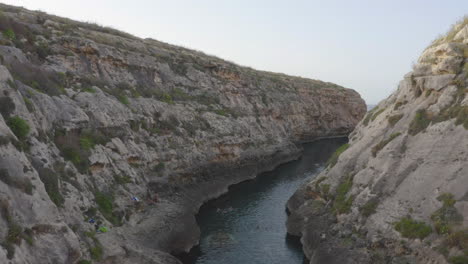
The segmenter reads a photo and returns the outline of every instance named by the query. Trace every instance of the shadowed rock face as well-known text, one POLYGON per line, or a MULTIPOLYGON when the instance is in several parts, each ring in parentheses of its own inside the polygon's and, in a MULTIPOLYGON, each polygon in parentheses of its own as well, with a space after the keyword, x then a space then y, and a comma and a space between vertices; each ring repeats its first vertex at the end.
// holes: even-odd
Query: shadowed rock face
POLYGON ((305 252, 311 263, 445 263, 468 257, 468 187, 468 88, 468 19, 464 19, 445 36, 435 41, 421 56, 413 71, 406 75, 395 92, 366 115, 350 136, 350 146, 340 155, 337 164, 330 167, 315 179, 301 187, 288 202, 288 209, 292 212, 287 225, 291 234, 301 236, 305 252))
POLYGON ((2 218, 0 222, 0 262, 23 263, 73 263, 81 259, 92 259, 104 263, 179 263, 167 253, 186 251, 198 242, 199 232, 194 216, 202 202, 224 193, 229 185, 251 178, 282 163, 298 157, 302 150, 294 144, 324 137, 346 136, 365 114, 365 104, 356 92, 330 83, 273 73, 256 71, 198 52, 148 39, 140 39, 118 31, 1 4, 0 29, 3 33, 0 42, 0 199, 2 218), (106 233, 94 234, 95 224, 87 222, 91 219, 110 230, 106 233))

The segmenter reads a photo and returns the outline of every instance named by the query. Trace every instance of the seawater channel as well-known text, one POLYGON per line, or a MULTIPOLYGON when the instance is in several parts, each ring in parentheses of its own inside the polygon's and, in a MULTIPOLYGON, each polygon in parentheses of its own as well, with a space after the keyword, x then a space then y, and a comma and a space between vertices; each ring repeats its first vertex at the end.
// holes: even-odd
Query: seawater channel
POLYGON ((180 257, 185 264, 303 264, 305 259, 299 239, 287 236, 286 224, 287 214, 284 206, 288 200, 304 181, 309 180, 323 170, 327 160, 338 147, 347 142, 347 138, 337 138, 319 140, 311 143, 303 144, 304 151, 300 159, 281 165, 272 171, 261 174, 255 179, 232 186, 228 193, 203 205, 197 216, 197 221, 201 229, 201 235, 200 244, 191 250, 189 254, 180 257))

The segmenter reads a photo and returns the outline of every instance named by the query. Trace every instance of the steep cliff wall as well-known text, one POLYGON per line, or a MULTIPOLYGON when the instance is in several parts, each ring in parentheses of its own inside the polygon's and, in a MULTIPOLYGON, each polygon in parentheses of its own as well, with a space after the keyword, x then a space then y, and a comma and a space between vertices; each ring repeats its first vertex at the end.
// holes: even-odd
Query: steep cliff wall
POLYGON ((168 252, 186 251, 198 241, 199 232, 194 216, 202 202, 224 193, 229 185, 254 177, 258 173, 297 157, 301 150, 294 143, 320 138, 347 135, 366 112, 364 102, 356 92, 330 83, 253 70, 197 52, 149 39, 140 39, 112 29, 74 21, 1 4, 0 27, 2 34, 0 42, 0 202, 2 217, 0 221, 0 263, 72 263, 86 259, 104 263, 178 263, 168 252), (95 227, 107 226, 108 232, 96 233, 95 227))
POLYGON ((395 92, 366 115, 351 134, 349 144, 342 147, 330 161, 329 168, 315 179, 301 187, 287 204, 292 213, 288 222, 289 233, 301 236, 305 251, 311 263, 448 263, 468 263, 468 96, 468 19, 464 19, 424 51, 413 71, 406 75, 395 92))

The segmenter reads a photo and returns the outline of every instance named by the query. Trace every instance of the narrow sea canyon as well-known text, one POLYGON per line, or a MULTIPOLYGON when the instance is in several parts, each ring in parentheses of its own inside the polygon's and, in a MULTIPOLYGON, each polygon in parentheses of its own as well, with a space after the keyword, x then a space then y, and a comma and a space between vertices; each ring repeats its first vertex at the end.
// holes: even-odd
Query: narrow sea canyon
POLYGON ((185 264, 238 263, 303 263, 304 257, 299 240, 295 238, 287 237, 285 224, 287 216, 284 205, 300 184, 316 175, 324 169, 325 162, 338 147, 346 142, 345 138, 321 140, 304 145, 304 152, 300 159, 281 165, 274 170, 260 175, 254 180, 241 183, 231 187, 229 192, 219 198, 209 202, 202 207, 197 217, 197 221, 201 229, 200 245, 194 248, 189 255, 181 257, 185 264))

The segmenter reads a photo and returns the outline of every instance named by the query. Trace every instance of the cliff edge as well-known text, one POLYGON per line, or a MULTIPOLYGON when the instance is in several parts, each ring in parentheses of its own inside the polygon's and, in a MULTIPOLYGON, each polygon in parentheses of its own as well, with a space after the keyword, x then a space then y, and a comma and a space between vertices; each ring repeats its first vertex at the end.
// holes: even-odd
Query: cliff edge
POLYGON ((464 18, 445 35, 436 40, 423 53, 412 71, 406 75, 392 95, 370 111, 351 134, 349 144, 342 146, 330 160, 327 170, 300 188, 287 203, 291 214, 288 221, 288 229, 291 234, 301 236, 304 250, 311 263, 468 263, 468 96, 468 18, 464 18))

